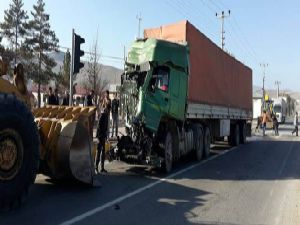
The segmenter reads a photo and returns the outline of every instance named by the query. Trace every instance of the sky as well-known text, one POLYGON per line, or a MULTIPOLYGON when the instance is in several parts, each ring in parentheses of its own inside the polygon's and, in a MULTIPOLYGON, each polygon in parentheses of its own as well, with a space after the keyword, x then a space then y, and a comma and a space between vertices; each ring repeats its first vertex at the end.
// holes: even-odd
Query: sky
MULTIPOLYGON (((123 68, 123 63, 119 58, 123 58, 124 46, 127 51, 131 44, 138 35, 138 22, 137 15, 141 15, 141 30, 177 22, 183 20, 188 20, 220 47, 221 41, 221 21, 215 15, 223 10, 231 12, 229 17, 225 19, 225 49, 235 57, 253 70, 253 85, 262 86, 263 77, 260 63, 267 63, 265 87, 275 89, 275 81, 281 81, 280 89, 287 89, 300 91, 300 28, 300 1, 294 0, 250 0, 246 1, 226 0, 106 0, 45 0, 45 11, 50 14, 50 24, 59 39, 59 45, 65 47, 71 47, 71 37, 72 28, 80 35, 85 38, 84 51, 90 51, 92 45, 98 36, 99 47, 102 55, 101 62, 105 64, 123 68)), ((3 22, 4 10, 8 8, 11 0, 0 0, 0 22, 3 22)), ((23 0, 25 10, 30 12, 37 0, 23 0)))

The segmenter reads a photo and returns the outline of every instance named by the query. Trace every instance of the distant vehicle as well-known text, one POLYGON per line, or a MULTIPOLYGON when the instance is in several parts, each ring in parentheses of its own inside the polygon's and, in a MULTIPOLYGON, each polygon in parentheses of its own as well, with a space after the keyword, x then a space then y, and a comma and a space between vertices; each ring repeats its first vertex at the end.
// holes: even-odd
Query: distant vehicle
POLYGON ((261 98, 256 98, 254 99, 253 100, 253 119, 256 119, 262 115, 263 99, 261 98))
POLYGON ((273 111, 275 114, 279 123, 285 123, 286 116, 287 112, 287 105, 286 101, 282 98, 278 98, 273 100, 273 111))

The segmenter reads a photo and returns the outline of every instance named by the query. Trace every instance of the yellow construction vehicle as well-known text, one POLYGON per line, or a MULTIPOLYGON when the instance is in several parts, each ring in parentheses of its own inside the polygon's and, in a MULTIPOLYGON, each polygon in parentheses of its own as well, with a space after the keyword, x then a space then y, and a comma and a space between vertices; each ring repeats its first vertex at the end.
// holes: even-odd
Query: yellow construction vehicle
POLYGON ((48 106, 36 109, 31 109, 30 98, 24 80, 23 66, 20 64, 14 69, 14 78, 12 83, 2 78, 2 75, 7 74, 8 64, 0 59, 0 210, 5 210, 17 207, 25 198, 28 192, 29 187, 35 180, 36 174, 41 173, 46 175, 54 179, 67 179, 72 178, 88 184, 96 184, 92 153, 91 155, 93 142, 93 127, 96 110, 96 107, 78 107, 48 106))

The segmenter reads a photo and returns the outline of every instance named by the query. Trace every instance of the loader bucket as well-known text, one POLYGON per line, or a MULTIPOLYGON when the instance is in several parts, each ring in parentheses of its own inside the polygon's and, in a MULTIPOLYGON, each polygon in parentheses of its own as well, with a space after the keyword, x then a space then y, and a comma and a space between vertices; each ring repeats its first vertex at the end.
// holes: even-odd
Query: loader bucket
POLYGON ((95 179, 94 164, 92 156, 93 134, 93 125, 96 111, 94 107, 71 107, 50 106, 34 110, 34 112, 39 129, 41 142, 41 161, 40 172, 54 179, 75 179, 84 183, 95 185, 95 179))

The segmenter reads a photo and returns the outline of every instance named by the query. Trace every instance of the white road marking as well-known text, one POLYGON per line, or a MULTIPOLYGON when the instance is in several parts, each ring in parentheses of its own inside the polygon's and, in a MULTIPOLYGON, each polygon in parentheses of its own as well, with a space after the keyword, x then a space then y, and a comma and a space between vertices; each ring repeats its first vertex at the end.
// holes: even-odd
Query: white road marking
POLYGON ((172 174, 164 178, 159 179, 156 181, 141 188, 137 189, 134 191, 108 202, 101 206, 95 208, 88 211, 69 220, 63 222, 59 225, 71 225, 75 223, 79 222, 91 216, 117 204, 140 193, 152 188, 155 186, 164 182, 166 182, 170 179, 174 178, 174 177, 184 173, 195 168, 208 162, 225 154, 237 148, 235 147, 230 149, 229 149, 222 152, 217 155, 210 157, 210 158, 190 166, 186 168, 172 174))

